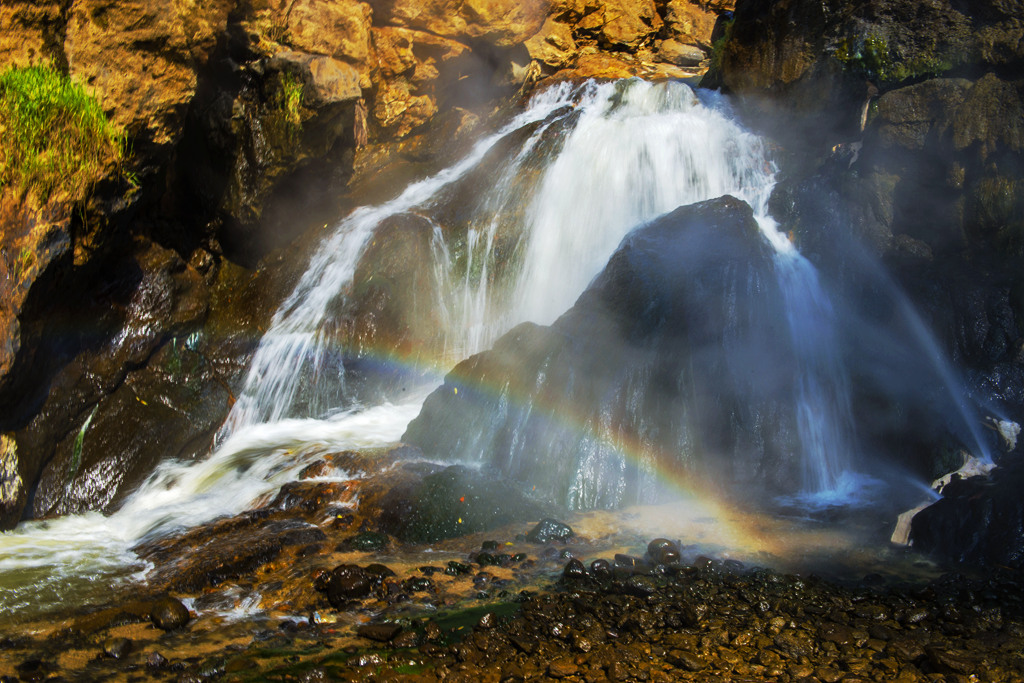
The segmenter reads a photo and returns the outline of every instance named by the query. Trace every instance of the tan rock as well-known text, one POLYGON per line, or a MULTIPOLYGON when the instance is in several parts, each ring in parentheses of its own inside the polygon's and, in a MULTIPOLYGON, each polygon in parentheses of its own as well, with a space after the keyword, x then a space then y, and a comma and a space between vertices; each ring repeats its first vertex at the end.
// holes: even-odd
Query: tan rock
POLYGON ((18 468, 17 446, 11 434, 0 434, 0 529, 8 529, 14 526, 20 518, 27 498, 27 492, 18 468))
POLYGON ((288 40, 293 47, 303 52, 326 55, 357 64, 365 63, 370 56, 372 10, 370 5, 354 0, 295 0, 288 14, 287 20, 288 40))
POLYGON ((52 61, 59 48, 61 27, 61 3, 30 0, 4 0, 0 5, 0 66, 24 66, 52 61))
POLYGON ((178 137, 186 106, 193 96, 196 84, 195 62, 205 57, 212 37, 224 30, 229 9, 227 1, 203 3, 204 12, 199 13, 199 5, 180 0, 170 7, 141 0, 75 0, 69 12, 65 48, 71 75, 92 89, 112 115, 114 123, 125 127, 130 134, 149 137, 158 144, 169 143, 178 137))
POLYGON ((417 95, 413 93, 409 83, 403 77, 392 80, 384 80, 379 86, 374 103, 374 116, 382 128, 388 129, 392 136, 397 139, 404 137, 415 128, 427 122, 438 111, 436 101, 431 95, 417 95))
POLYGON ((662 60, 681 66, 697 66, 705 59, 706 55, 701 49, 695 46, 686 44, 674 39, 668 39, 662 42, 658 50, 658 57, 662 60))
POLYGON ((372 30, 374 51, 378 72, 381 77, 390 78, 400 75, 409 75, 416 84, 435 79, 439 73, 439 65, 452 59, 465 55, 470 50, 467 46, 456 41, 421 31, 397 27, 376 27, 372 30))
POLYGON ((598 34, 601 42, 606 46, 634 50, 652 37, 664 25, 653 0, 606 0, 596 9, 588 13, 579 23, 579 28, 598 34))
POLYGON ((359 72, 351 65, 323 55, 314 55, 293 51, 282 51, 269 61, 270 68, 298 75, 303 84, 303 100, 311 106, 317 107, 355 100, 362 96, 359 80, 359 72))
POLYGON ((638 77, 654 81, 669 79, 680 79, 694 76, 700 70, 689 70, 669 63, 652 63, 605 53, 596 52, 581 54, 572 69, 563 69, 551 78, 558 80, 581 80, 590 78, 601 79, 616 79, 638 77))
POLYGON ((666 5, 665 18, 665 23, 670 35, 683 43, 695 44, 706 47, 710 47, 712 43, 711 36, 719 15, 706 3, 695 0, 670 0, 666 5))
POLYGON ((567 66, 575 59, 578 49, 577 45, 572 35, 572 30, 570 26, 549 17, 539 32, 526 41, 525 45, 531 58, 557 68, 567 66))
POLYGON ((543 24, 550 6, 550 0, 394 0, 387 8, 379 23, 385 23, 427 31, 445 37, 459 39, 469 38, 486 40, 500 47, 508 47, 520 44, 538 31, 543 24))

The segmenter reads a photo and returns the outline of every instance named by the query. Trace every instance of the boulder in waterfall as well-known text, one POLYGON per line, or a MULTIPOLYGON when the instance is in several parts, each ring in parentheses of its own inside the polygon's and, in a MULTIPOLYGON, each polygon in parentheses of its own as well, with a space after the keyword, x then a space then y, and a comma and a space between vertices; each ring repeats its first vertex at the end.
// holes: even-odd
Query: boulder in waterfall
POLYGON ((794 358, 770 248, 760 234, 749 205, 728 196, 677 209, 628 235, 604 269, 573 307, 549 328, 524 322, 496 342, 493 348, 461 362, 426 401, 419 416, 409 426, 403 439, 420 446, 428 457, 483 462, 515 480, 528 483, 538 496, 578 509, 652 502, 675 486, 693 487, 695 478, 708 475, 730 482, 756 483, 761 491, 791 490, 798 482, 798 443, 793 401, 794 358))

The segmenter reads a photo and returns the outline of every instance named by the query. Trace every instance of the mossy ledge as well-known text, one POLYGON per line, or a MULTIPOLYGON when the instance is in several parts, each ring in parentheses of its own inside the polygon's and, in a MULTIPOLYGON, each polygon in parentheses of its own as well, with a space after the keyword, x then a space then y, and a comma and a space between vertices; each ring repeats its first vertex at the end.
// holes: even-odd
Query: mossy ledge
POLYGON ((78 202, 87 198, 95 184, 112 172, 119 174, 126 156, 126 136, 109 121, 99 101, 82 86, 50 66, 10 67, 0 73, 0 179, 0 187, 10 187, 16 194, 33 196, 42 205, 53 199, 78 202))

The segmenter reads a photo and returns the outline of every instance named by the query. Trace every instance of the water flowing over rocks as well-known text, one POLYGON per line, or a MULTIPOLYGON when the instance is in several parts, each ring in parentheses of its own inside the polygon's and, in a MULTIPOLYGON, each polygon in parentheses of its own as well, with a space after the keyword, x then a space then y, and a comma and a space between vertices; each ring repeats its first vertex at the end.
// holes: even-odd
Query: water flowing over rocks
POLYGON ((461 362, 429 398, 403 438, 421 447, 428 456, 489 464, 515 480, 535 485, 537 494, 572 508, 611 507, 660 496, 660 472, 759 485, 780 491, 800 481, 794 474, 796 429, 792 406, 793 359, 787 330, 775 328, 784 317, 770 249, 761 236, 748 205, 730 196, 681 208, 631 233, 576 305, 549 328, 523 323, 497 342, 493 349, 461 362), (559 423, 555 406, 573 406, 567 425, 559 423))
MULTIPOLYGON (((251 294, 267 302, 279 299, 289 275, 270 274, 250 279, 236 267, 255 268, 268 253, 333 220, 359 200, 345 195, 355 172, 358 189, 383 168, 444 157, 456 147, 434 143, 469 134, 495 103, 525 87, 563 67, 601 58, 600 49, 616 53, 580 72, 678 74, 679 47, 667 48, 663 62, 651 50, 667 40, 707 51, 715 19, 728 7, 676 0, 666 6, 616 1, 611 7, 573 3, 324 2, 320 1, 175 3, 168 7, 141 0, 114 3, 98 0, 34 3, 17 0, 0 7, 0 62, 2 66, 51 63, 85 85, 128 136, 132 153, 126 180, 102 182, 84 205, 78 197, 36 208, 5 191, 0 202, 5 290, 0 309, 0 404, 11 407, 0 427, 16 444, 17 474, 3 490, 3 526, 14 525, 31 499, 28 515, 112 506, 160 457, 133 449, 104 461, 94 440, 134 409, 161 395, 168 412, 126 418, 144 432, 160 432, 163 418, 174 421, 182 443, 170 450, 186 456, 203 450, 210 426, 222 418, 251 344, 238 344, 246 334, 254 338, 275 303, 248 319, 254 324, 225 344, 214 341, 214 322, 236 317, 236 304, 220 294, 229 281, 265 291, 251 294), (132 376, 169 374, 144 366, 185 355, 184 366, 219 366, 220 372, 201 371, 200 397, 175 395, 168 389, 129 389, 122 362, 113 357, 83 364, 82 356, 112 352, 124 326, 103 324, 102 330, 63 338, 58 351, 46 346, 55 327, 46 318, 68 290, 82 294, 75 306, 106 322, 107 291, 125 287, 119 263, 151 265, 132 256, 148 249, 171 249, 200 276, 209 313, 150 337, 148 351, 130 358, 132 376), (86 470, 65 466, 77 461, 75 442, 96 458, 89 484, 78 482, 65 501, 56 491, 86 470), (46 391, 74 393, 66 408, 46 408, 46 391), (211 344, 198 354, 181 346, 196 333, 211 344), (557 59, 545 58, 541 44, 561 50, 557 59), (89 430, 81 429, 96 408, 89 430)), ((158 273, 134 278, 142 284, 158 273)), ((273 256, 263 268, 278 268, 273 256)))

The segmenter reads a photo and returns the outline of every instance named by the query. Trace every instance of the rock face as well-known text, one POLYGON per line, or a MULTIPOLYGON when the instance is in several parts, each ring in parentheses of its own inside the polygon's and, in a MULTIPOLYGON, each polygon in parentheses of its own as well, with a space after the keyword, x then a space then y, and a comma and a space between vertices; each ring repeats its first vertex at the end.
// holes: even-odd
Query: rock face
POLYGON ((823 136, 848 135, 860 129, 861 106, 870 95, 872 86, 883 91, 927 78, 968 70, 1003 68, 1024 59, 1018 3, 970 7, 946 0, 925 4, 891 0, 823 5, 795 0, 775 3, 753 0, 737 3, 735 19, 721 48, 720 81, 728 90, 756 97, 756 106, 762 113, 774 111, 774 103, 781 105, 780 115, 791 117, 783 125, 795 135, 810 135, 820 141, 823 136))
MULTIPOLYGON (((1020 3, 905 2, 892 0, 851 3, 737 2, 734 22, 723 37, 717 81, 739 96, 743 106, 778 136, 800 162, 789 167, 773 198, 773 215, 792 228, 803 252, 844 285, 847 299, 862 311, 882 310, 880 291, 870 291, 856 274, 866 266, 891 275, 890 290, 904 289, 921 314, 919 329, 936 336, 935 355, 946 354, 965 378, 968 412, 975 406, 1018 421, 1024 413, 1024 290, 1023 205, 1018 201, 1024 125, 1024 83, 1019 79, 1024 60, 1020 3)), ((978 495, 962 495, 953 490, 915 523, 915 543, 947 558, 976 562, 1016 563, 1022 546, 1014 511, 992 481, 962 487, 978 495)), ((907 442, 906 450, 921 450, 920 460, 941 461, 935 447, 907 442)), ((997 438, 984 433, 969 448, 998 450, 997 438)), ((1010 467, 999 476, 1005 482, 1016 476, 1010 467)), ((906 421, 892 433, 909 433, 906 421)))
POLYGON ((793 401, 793 358, 787 331, 776 326, 784 317, 772 258, 747 205, 729 196, 681 208, 632 233, 574 307, 548 329, 527 323, 512 330, 487 351, 460 363, 429 398, 403 438, 433 457, 479 460, 535 488, 538 495, 573 508, 607 507, 657 499, 661 477, 684 480, 704 476, 740 483, 757 481, 764 489, 783 490, 799 482, 793 401), (553 419, 572 405, 571 422, 553 419))

